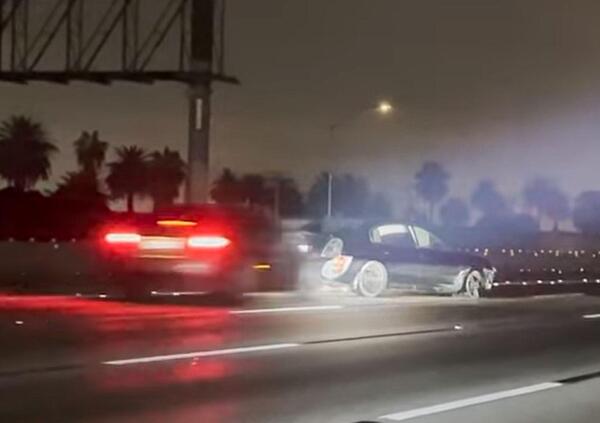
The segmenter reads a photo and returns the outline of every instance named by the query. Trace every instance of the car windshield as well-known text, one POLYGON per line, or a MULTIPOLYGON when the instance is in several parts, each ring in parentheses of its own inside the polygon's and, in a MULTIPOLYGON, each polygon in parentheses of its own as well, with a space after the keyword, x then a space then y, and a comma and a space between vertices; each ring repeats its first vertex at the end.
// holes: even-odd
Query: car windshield
POLYGON ((0 0, 0 423, 196 423, 597 423, 600 417, 600 0, 0 0))

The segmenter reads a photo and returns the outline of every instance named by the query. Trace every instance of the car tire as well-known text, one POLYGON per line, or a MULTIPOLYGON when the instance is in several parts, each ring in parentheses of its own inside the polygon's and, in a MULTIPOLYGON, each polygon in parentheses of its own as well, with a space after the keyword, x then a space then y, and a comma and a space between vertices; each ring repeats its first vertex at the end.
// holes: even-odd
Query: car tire
POLYGON ((245 293, 254 292, 259 289, 256 271, 252 266, 251 261, 243 264, 235 271, 224 279, 224 284, 222 288, 214 290, 211 294, 211 296, 220 302, 229 305, 236 305, 243 302, 243 297, 245 293))
POLYGON ((482 272, 476 269, 474 269, 466 273, 464 277, 463 284, 461 291, 463 295, 469 298, 474 298, 476 299, 481 298, 485 283, 485 279, 482 272))
POLYGON ((381 262, 375 261, 368 261, 361 269, 356 276, 354 283, 355 292, 364 297, 374 298, 380 296, 386 291, 388 284, 388 273, 386 267, 381 262))

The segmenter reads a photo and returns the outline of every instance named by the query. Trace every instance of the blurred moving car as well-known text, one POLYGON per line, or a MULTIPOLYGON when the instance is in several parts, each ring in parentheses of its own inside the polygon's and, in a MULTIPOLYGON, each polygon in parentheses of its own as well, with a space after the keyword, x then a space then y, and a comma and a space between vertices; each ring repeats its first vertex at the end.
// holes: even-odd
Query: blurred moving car
POLYGON ((242 207, 215 205, 178 206, 155 214, 136 216, 133 220, 110 223, 102 232, 102 251, 119 288, 123 290, 127 297, 139 298, 153 291, 168 290, 206 291, 233 297, 252 291, 293 289, 296 284, 297 265, 296 254, 283 244, 279 227, 273 219, 260 212, 242 207))
POLYGON ((376 297, 381 295, 389 288, 395 288, 443 294, 454 294, 463 293, 470 297, 478 298, 484 291, 492 288, 495 270, 487 259, 479 256, 453 251, 432 233, 418 226, 400 223, 366 223, 358 227, 341 231, 330 238, 318 256, 314 257, 307 265, 313 272, 318 271, 323 282, 340 282, 348 285, 358 294, 367 297, 376 297))

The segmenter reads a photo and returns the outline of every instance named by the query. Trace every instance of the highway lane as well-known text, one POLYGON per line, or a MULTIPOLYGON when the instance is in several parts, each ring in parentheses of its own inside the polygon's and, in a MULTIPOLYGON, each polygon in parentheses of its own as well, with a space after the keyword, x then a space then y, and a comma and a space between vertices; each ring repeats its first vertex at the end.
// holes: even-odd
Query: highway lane
MULTIPOLYGON (((461 401, 555 381, 600 370, 600 299, 584 296, 475 300, 462 298, 406 297, 365 300, 341 293, 322 293, 310 296, 295 294, 251 297, 241 308, 216 307, 192 297, 164 299, 148 304, 129 304, 110 299, 86 299, 66 297, 16 297, 7 295, 0 298, 0 335, 4 341, 1 353, 0 385, 4 394, 0 397, 0 414, 10 421, 139 421, 331 422, 384 421, 382 417, 461 401)), ((531 407, 530 401, 575 390, 580 406, 588 401, 593 409, 593 394, 575 384, 519 397, 504 399, 423 417, 413 421, 452 421, 445 418, 464 418, 456 421, 481 421, 482 414, 493 421, 505 416, 501 407, 531 407)), ((552 406, 567 410, 572 404, 555 400, 552 406)))

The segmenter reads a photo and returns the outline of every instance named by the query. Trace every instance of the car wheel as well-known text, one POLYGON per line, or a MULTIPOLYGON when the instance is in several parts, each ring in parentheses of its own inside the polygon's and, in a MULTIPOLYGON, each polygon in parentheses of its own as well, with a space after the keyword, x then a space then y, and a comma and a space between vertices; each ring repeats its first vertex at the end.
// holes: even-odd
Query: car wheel
POLYGON ((481 298, 481 292, 483 288, 485 283, 483 275, 479 270, 472 270, 466 274, 463 284, 462 293, 466 296, 470 298, 481 298))
POLYGON ((258 284, 256 271, 252 266, 251 262, 247 262, 240 265, 238 269, 222 279, 223 284, 222 287, 213 291, 211 296, 223 303, 230 304, 238 304, 243 302, 243 294, 254 292, 261 288, 258 284))
POLYGON ((355 278, 355 289, 358 294, 365 297, 371 297, 371 298, 380 296, 387 288, 388 282, 388 274, 386 268, 381 262, 371 261, 364 265, 355 278))

